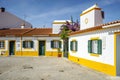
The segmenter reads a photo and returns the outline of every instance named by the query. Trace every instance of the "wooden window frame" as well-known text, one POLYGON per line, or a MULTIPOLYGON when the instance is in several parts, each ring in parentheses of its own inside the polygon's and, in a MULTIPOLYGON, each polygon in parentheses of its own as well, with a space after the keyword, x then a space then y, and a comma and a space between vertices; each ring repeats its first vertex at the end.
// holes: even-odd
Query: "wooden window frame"
POLYGON ((99 55, 102 55, 102 40, 98 38, 93 38, 90 40, 88 40, 88 54, 89 52, 91 56, 95 56, 99 57, 99 55), (97 41, 97 52, 95 53, 92 48, 93 47, 92 44, 93 46, 93 41, 97 41))
POLYGON ((4 40, 0 40, 0 49, 5 49, 5 41, 4 40), (3 47, 1 47, 1 42, 3 42, 3 47))
POLYGON ((24 41, 23 42, 23 48, 28 49, 34 48, 34 42, 31 40, 26 40, 24 41), (27 42, 27 43, 26 44, 26 42, 27 42))
POLYGON ((52 40, 51 43, 51 48, 56 49, 61 48, 61 41, 59 40, 52 40), (55 44, 55 42, 56 42, 56 43, 55 44))
POLYGON ((76 40, 73 40, 70 42, 70 49, 72 52, 77 52, 77 49, 78 49, 78 44, 77 44, 78 42, 76 40), (73 46, 74 45, 74 46, 73 46), (74 47, 74 48, 73 48, 74 47))

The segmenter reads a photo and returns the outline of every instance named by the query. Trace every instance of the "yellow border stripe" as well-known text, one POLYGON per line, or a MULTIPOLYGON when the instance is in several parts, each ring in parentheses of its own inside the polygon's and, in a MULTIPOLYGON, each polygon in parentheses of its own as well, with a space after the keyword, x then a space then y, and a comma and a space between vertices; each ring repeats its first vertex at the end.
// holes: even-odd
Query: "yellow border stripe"
POLYGON ((84 12, 81 14, 79 15, 82 16, 92 11, 93 10, 101 10, 101 8, 93 8, 89 10, 85 12, 84 12))
MULTIPOLYGON (((65 22, 53 22, 53 24, 66 24, 66 20, 65 22)), ((73 23, 71 22, 70 22, 68 23, 73 23)))
POLYGON ((103 63, 90 60, 82 58, 80 58, 72 56, 71 57, 70 54, 68 59, 79 64, 83 65, 98 71, 108 74, 114 76, 116 76, 116 69, 115 69, 114 65, 105 64, 103 63))

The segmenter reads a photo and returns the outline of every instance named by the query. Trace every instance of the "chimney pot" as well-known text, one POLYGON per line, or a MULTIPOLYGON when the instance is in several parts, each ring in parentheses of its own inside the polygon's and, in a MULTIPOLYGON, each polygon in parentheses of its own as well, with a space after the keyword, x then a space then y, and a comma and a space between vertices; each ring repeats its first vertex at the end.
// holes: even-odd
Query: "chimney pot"
POLYGON ((0 10, 0 12, 5 12, 5 8, 1 7, 0 10))

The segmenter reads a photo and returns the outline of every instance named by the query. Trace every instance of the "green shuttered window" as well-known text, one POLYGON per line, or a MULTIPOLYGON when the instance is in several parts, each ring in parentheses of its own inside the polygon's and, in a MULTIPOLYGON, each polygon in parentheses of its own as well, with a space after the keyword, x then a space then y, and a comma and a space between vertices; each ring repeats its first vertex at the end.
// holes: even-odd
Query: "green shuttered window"
POLYGON ((53 40, 52 42, 51 40, 51 48, 61 48, 61 41, 57 40, 53 40))
POLYGON ((98 40, 97 44, 98 42, 98 48, 97 52, 98 54, 102 54, 102 40, 98 40))
POLYGON ((92 40, 88 40, 88 52, 91 53, 92 53, 92 40))
POLYGON ((77 45, 78 47, 77 42, 78 41, 71 41, 70 44, 70 50, 73 51, 77 51, 77 45))
POLYGON ((102 40, 98 39, 100 40, 88 40, 88 53, 97 54, 102 54, 102 40))
POLYGON ((5 41, 0 41, 0 49, 6 48, 5 47, 5 41))
POLYGON ((34 42, 32 41, 23 41, 23 48, 33 48, 34 46, 34 42))

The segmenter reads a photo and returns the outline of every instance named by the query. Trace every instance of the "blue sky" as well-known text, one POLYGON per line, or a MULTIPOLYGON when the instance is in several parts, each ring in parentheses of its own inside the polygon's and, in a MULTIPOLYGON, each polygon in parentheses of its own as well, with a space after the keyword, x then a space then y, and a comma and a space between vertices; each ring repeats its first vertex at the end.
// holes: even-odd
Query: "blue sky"
POLYGON ((81 12, 86 9, 90 7, 96 3, 97 3, 99 7, 101 7, 104 12, 105 12, 105 16, 104 23, 113 21, 118 20, 120 20, 120 0, 0 0, 0 7, 5 7, 7 11, 8 11, 23 19, 24 19, 24 15, 26 17, 25 20, 29 22, 34 26, 32 27, 37 27, 39 28, 44 26, 47 27, 52 27, 52 22, 55 20, 66 20, 70 19, 71 16, 73 16, 74 22, 77 18, 79 20, 81 12))

